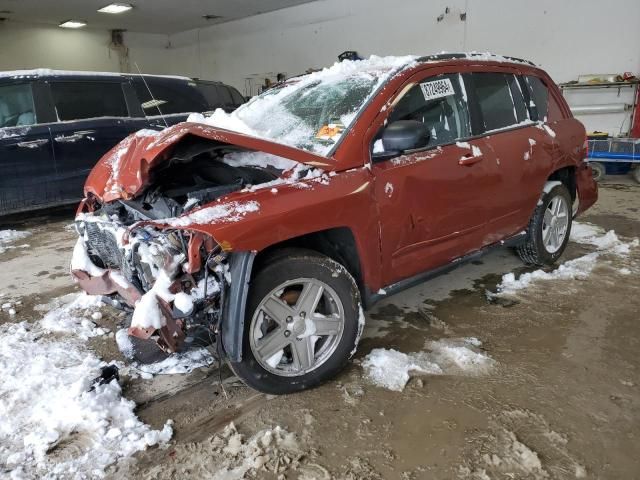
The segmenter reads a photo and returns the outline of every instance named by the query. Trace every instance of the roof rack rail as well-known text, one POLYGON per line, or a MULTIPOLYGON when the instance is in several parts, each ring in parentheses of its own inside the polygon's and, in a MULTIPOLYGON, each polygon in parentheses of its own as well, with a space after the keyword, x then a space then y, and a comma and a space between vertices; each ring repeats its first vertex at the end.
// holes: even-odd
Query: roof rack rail
POLYGON ((447 60, 460 59, 473 59, 474 56, 484 56, 482 57, 490 56, 498 58, 502 58, 513 62, 524 63, 532 66, 536 66, 533 62, 523 59, 517 57, 509 56, 504 56, 488 53, 441 53, 439 54, 434 54, 421 57, 416 60, 419 62, 423 62, 447 60))

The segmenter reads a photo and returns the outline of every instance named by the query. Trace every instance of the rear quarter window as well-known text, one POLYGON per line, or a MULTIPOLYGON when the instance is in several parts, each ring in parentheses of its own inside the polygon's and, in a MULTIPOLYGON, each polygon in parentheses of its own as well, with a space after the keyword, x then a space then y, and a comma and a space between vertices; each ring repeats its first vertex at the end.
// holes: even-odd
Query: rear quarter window
POLYGON ((52 96, 59 121, 66 121, 90 118, 109 117, 128 117, 129 114, 121 82, 82 81, 53 81, 50 85, 52 96))
POLYGON ((556 121, 565 118, 561 106, 548 89, 543 80, 535 76, 525 76, 525 82, 529 89, 531 99, 529 106, 533 120, 541 121, 545 122, 550 121, 556 121))

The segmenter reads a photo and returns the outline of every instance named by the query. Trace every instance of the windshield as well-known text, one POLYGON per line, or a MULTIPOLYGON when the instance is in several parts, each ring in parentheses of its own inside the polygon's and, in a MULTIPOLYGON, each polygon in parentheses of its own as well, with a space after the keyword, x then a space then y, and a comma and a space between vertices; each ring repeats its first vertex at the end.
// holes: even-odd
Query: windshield
POLYGON ((275 141, 323 155, 330 155, 333 148, 348 130, 357 115, 380 86, 400 67, 408 64, 413 57, 372 57, 365 61, 344 61, 324 70, 293 79, 260 95, 230 114, 218 110, 209 117, 191 116, 188 121, 196 121, 275 141))

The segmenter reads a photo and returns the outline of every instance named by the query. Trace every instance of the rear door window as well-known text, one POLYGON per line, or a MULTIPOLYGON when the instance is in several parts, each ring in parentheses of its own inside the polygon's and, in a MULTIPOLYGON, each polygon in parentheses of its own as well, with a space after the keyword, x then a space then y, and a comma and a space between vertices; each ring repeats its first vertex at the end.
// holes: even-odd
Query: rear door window
POLYGON ((203 96, 197 89, 194 83, 179 80, 173 81, 169 79, 159 79, 151 77, 145 77, 144 81, 138 78, 134 79, 134 87, 146 116, 167 115, 184 113, 203 112, 207 110, 206 102, 203 96))
POLYGON ((522 94, 519 90, 514 75, 501 73, 489 72, 485 73, 473 73, 472 78, 485 132, 509 127, 519 123, 527 118, 526 110, 522 94))
POLYGON ((416 120, 426 124, 430 132, 429 147, 452 143, 459 139, 470 137, 470 128, 469 115, 459 76, 458 74, 449 74, 428 78, 409 89, 395 106, 388 120, 389 123, 401 120, 416 120))
POLYGON ((117 82, 67 81, 55 81, 50 84, 54 104, 60 121, 66 121, 90 118, 109 117, 128 117, 129 113, 121 83, 117 82))
POLYGON ((10 127, 27 126, 32 125, 36 123, 36 118, 31 83, 20 84, 0 85, 0 128, 10 127))

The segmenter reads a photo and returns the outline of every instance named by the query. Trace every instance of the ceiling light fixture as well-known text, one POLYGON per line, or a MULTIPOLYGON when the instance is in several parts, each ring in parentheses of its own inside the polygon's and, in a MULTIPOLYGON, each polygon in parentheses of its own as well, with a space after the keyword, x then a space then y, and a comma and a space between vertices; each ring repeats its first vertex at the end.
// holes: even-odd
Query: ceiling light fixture
POLYGON ((63 28, 76 29, 84 27, 87 25, 86 22, 82 21, 74 20, 68 20, 59 24, 59 27, 63 28))
POLYGON ((126 3, 113 3, 97 10, 98 12, 103 13, 114 14, 118 14, 126 12, 132 9, 134 7, 130 4, 126 3))

